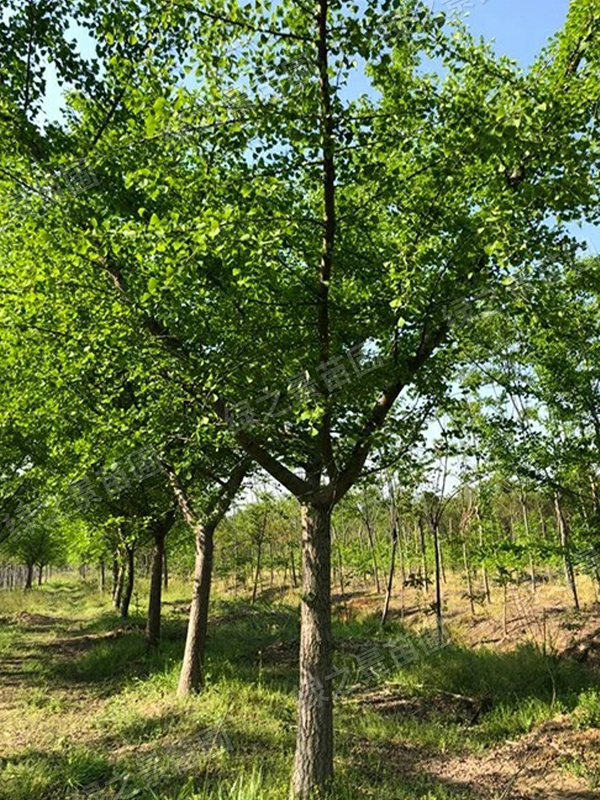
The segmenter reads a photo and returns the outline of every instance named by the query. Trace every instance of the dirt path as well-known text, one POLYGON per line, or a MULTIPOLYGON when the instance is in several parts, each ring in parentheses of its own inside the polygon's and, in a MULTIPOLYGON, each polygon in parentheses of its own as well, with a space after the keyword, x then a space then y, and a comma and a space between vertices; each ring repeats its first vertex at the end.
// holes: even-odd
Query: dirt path
POLYGON ((0 751, 5 757, 28 748, 39 749, 51 747, 65 735, 87 739, 93 738, 93 715, 103 704, 100 691, 88 686, 59 683, 53 675, 51 668, 58 660, 68 658, 69 653, 63 649, 63 641, 77 641, 80 637, 75 635, 85 621, 78 618, 67 618, 35 613, 23 612, 1 622, 10 636, 9 644, 0 655, 0 751))
MULTIPOLYGON (((110 624, 78 617, 75 596, 58 615, 23 612, 0 620, 0 633, 5 634, 0 652, 0 755, 5 758, 17 758, 30 751, 54 753, 58 743, 67 739, 113 755, 134 753, 146 746, 154 752, 155 743, 111 741, 109 733, 98 728, 98 719, 120 685, 116 678, 75 679, 68 669, 106 645, 116 648, 117 656, 124 637, 139 635, 114 618, 110 624)), ((600 729, 577 730, 569 716, 556 716, 528 734, 481 752, 458 754, 456 746, 444 754, 396 735, 386 740, 361 738, 352 757, 362 763, 366 774, 381 761, 391 764, 399 782, 410 774, 426 775, 460 795, 487 800, 600 800, 600 789, 591 789, 590 775, 600 776, 600 729)), ((389 684, 356 699, 362 709, 379 714, 427 721, 432 715, 464 726, 472 731, 481 708, 474 707, 470 699, 447 691, 432 695, 404 695, 389 684)), ((564 655, 570 647, 572 658, 582 651, 586 664, 594 668, 600 649, 600 632, 594 612, 577 618, 577 626, 561 627, 557 619, 556 630, 561 632, 564 655)), ((514 641, 504 640, 493 649, 501 650, 532 639, 540 620, 530 614, 512 618, 514 641)), ((288 642, 264 648, 262 659, 292 666, 297 655, 297 646, 288 642)), ((463 638, 480 638, 482 626, 491 625, 490 620, 463 621, 463 638)), ((227 622, 232 615, 223 614, 213 619, 215 629, 227 622)), ((148 725, 153 721, 148 709, 148 725)))
POLYGON ((567 717, 559 717, 544 724, 534 731, 515 742, 509 742, 482 755, 469 755, 461 758, 433 759, 425 768, 434 776, 470 790, 483 800, 600 800, 600 790, 591 790, 585 777, 575 774, 574 770, 583 772, 597 770, 600 766, 600 730, 576 731, 567 717))

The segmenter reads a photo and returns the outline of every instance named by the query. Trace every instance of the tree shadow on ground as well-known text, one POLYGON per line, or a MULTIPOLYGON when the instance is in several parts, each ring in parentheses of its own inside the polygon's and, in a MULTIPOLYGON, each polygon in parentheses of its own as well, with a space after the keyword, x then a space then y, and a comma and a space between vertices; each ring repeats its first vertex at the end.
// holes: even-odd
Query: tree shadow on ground
MULTIPOLYGON (((477 715, 469 715, 462 729, 489 741, 514 731, 498 722, 488 731, 489 719, 500 706, 516 713, 531 700, 560 703, 568 710, 576 704, 579 691, 590 686, 598 686, 598 677, 582 664, 542 653, 533 646, 521 646, 512 651, 472 650, 451 643, 374 680, 374 687, 398 698, 418 696, 419 724, 437 715, 442 723, 448 710, 437 703, 442 692, 465 696, 481 706, 477 715)), ((60 685, 90 684, 113 693, 134 679, 174 670, 182 655, 185 621, 168 617, 164 621, 164 638, 158 653, 147 654, 141 617, 135 616, 127 626, 111 611, 98 620, 84 622, 76 635, 34 645, 38 656, 48 661, 44 673, 60 685)), ((288 655, 297 650, 298 612, 285 606, 254 605, 238 601, 214 603, 210 627, 208 662, 212 683, 234 678, 241 684, 265 687, 291 696, 297 681, 297 665, 288 655), (286 657, 269 659, 265 654, 282 651, 286 657)), ((341 729, 338 736, 341 779, 357 786, 383 784, 379 798, 395 798, 393 784, 401 779, 417 797, 477 797, 459 780, 442 780, 427 771, 428 759, 447 748, 446 729, 440 724, 439 740, 432 739, 424 748, 400 724, 412 707, 398 703, 370 710, 387 717, 383 732, 397 743, 370 738, 358 727, 355 733, 341 729)), ((228 766, 217 759, 208 768, 181 773, 182 787, 192 773, 197 786, 212 791, 242 768, 245 761, 280 759, 291 762, 295 720, 282 715, 277 724, 282 732, 277 741, 233 722, 226 729, 233 746, 228 766)), ((172 708, 163 713, 124 720, 116 732, 108 732, 99 740, 106 745, 155 742, 158 737, 174 737, 186 711, 172 708)), ((393 624, 383 636, 374 617, 335 625, 336 642, 351 641, 349 652, 339 651, 335 659, 359 656, 361 647, 383 646, 402 629, 393 624)), ((97 771, 105 782, 114 778, 114 763, 91 756, 72 757, 40 752, 34 772, 51 775, 54 788, 65 776, 69 757, 85 778, 97 771)), ((12 800, 67 796, 54 793, 38 794, 19 790, 9 795, 12 800)), ((159 783, 172 792, 179 780, 166 770, 159 783)), ((27 761, 37 754, 23 755, 22 788, 27 786, 27 761)), ((70 785, 80 787, 82 778, 70 774, 70 785)), ((369 796, 367 790, 357 789, 353 797, 369 796)))
MULTIPOLYGON (((207 742, 202 727, 166 744, 154 741, 151 747, 131 749, 124 755, 110 756, 88 748, 70 746, 57 751, 33 750, 0 763, 0 800, 80 800, 91 797, 159 797, 198 796, 224 799, 243 796, 226 790, 241 776, 250 774, 252 769, 260 775, 264 788, 275 785, 285 787, 293 757, 293 734, 274 744, 270 737, 229 726, 222 738, 207 742)), ((351 741, 342 742, 337 762, 337 774, 332 798, 371 798, 373 787, 377 787, 380 800, 396 799, 398 780, 402 781, 404 798, 417 800, 426 796, 470 800, 476 796, 452 780, 441 780, 423 770, 429 756, 425 750, 415 747, 376 743, 354 737, 351 741)))

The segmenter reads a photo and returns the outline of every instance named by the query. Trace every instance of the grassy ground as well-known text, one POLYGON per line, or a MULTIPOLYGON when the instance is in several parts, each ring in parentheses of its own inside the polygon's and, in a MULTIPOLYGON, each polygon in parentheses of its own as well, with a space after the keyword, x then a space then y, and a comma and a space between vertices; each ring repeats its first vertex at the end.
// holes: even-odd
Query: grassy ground
MULTIPOLYGON (((207 688, 201 695, 184 701, 174 695, 185 627, 186 587, 174 585, 165 596, 163 643, 158 654, 147 655, 143 637, 144 597, 125 626, 112 610, 107 598, 81 582, 57 581, 33 591, 0 594, 0 800, 41 800, 63 798, 194 800, 281 800, 286 797, 295 739, 298 621, 297 604, 293 597, 252 607, 246 600, 216 597, 211 616, 207 688)), ((450 643, 438 650, 416 630, 401 627, 397 613, 383 635, 368 602, 353 613, 338 611, 335 616, 336 668, 336 799, 427 800, 450 798, 599 797, 600 771, 600 682, 595 668, 518 638, 502 646, 472 647, 464 631, 480 624, 452 618, 450 643), (532 777, 533 764, 540 774, 532 777)))

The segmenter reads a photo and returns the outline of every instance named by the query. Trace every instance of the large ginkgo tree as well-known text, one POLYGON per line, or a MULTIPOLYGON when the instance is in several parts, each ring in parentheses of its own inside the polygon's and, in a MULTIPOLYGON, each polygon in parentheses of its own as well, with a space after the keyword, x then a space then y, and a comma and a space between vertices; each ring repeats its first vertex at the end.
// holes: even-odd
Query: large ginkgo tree
MULTIPOLYGON (((9 221, 3 235, 13 237, 12 257, 2 266, 13 292, 26 285, 27 264, 37 259, 38 276, 47 267, 47 291, 60 291, 66 313, 82 297, 95 307, 118 303, 126 310, 132 333, 154 347, 156 371, 178 384, 212 436, 218 434, 243 451, 302 503, 303 572, 298 737, 291 791, 302 799, 329 785, 333 774, 332 638, 330 620, 331 512, 366 469, 374 469, 410 444, 418 425, 451 381, 461 338, 455 309, 503 279, 514 267, 573 251, 565 221, 597 217, 598 8, 589 0, 573 1, 567 28, 527 74, 417 1, 395 0, 358 4, 334 0, 241 3, 225 1, 83 3, 70 11, 50 2, 59 18, 75 14, 96 48, 97 64, 64 51, 67 25, 44 26, 44 58, 53 59, 66 84, 62 116, 49 125, 38 120, 43 94, 31 6, 15 2, 16 35, 4 45, 2 70, 11 77, 3 94, 2 201, 9 221), (39 247, 54 254, 48 266, 35 255, 39 247)), ((40 324, 40 308, 26 316, 27 325, 40 324)))

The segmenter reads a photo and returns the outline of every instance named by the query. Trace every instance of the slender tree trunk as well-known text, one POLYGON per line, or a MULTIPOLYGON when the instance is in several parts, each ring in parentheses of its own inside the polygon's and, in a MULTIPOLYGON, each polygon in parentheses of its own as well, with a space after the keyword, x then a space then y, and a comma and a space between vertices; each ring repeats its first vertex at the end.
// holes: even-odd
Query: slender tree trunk
POLYGON ((420 516, 418 522, 420 538, 421 560, 422 589, 424 597, 427 597, 428 593, 428 575, 426 551, 425 533, 422 519, 420 516))
POLYGON ((254 578, 252 595, 251 599, 251 603, 254 604, 256 600, 257 593, 261 567, 262 547, 262 536, 257 543, 257 557, 255 573, 254 578))
POLYGON ((290 565, 292 580, 294 588, 297 588, 298 584, 295 564, 294 553, 294 549, 293 544, 290 548, 290 565))
POLYGON ((38 586, 42 586, 43 574, 43 565, 38 565, 38 586))
POLYGON ((219 521, 227 511, 248 470, 248 464, 245 460, 238 463, 231 472, 221 494, 212 509, 210 520, 202 524, 176 472, 168 463, 164 463, 179 509, 187 523, 194 532, 196 551, 192 598, 183 661, 177 690, 179 695, 186 695, 202 688, 204 677, 203 671, 208 621, 208 614, 212 573, 214 531, 219 521))
POLYGON ((370 521, 367 516, 365 522, 365 526, 367 530, 367 533, 372 560, 376 590, 378 596, 381 592, 379 577, 379 572, 376 554, 374 536, 370 521))
POLYGON ((385 626, 389 610, 392 593, 395 567, 396 553, 398 541, 398 537, 397 524, 394 524, 391 535, 392 544, 391 551, 385 602, 384 604, 381 621, 381 627, 385 626))
POLYGON ((448 583, 447 582, 445 570, 444 556, 441 533, 441 530, 438 526, 438 547, 439 551, 440 567, 441 577, 444 584, 448 583))
MULTIPOLYGON (((403 536, 403 540, 400 549, 400 560, 401 582, 400 596, 401 600, 401 621, 404 622, 405 616, 405 604, 406 582, 405 550, 407 541, 407 537, 403 536)), ((402 531, 403 526, 401 528, 402 531)))
MULTIPOLYGON (((482 566, 482 573, 486 602, 491 603, 491 595, 489 579, 485 563, 482 566)), ((479 540, 480 547, 483 547, 484 542, 483 537, 483 526, 478 502, 475 507, 475 512, 478 524, 479 540)))
POLYGON ((531 590, 532 594, 536 594, 536 579, 534 562, 532 553, 530 551, 529 556, 530 576, 531 586, 531 590))
POLYGON ((563 512, 557 492, 554 497, 557 524, 559 532, 561 546, 563 551, 563 559, 566 579, 572 593, 575 610, 579 610, 580 606, 578 596, 575 576, 570 549, 570 533, 568 523, 563 512))
POLYGON ((167 552, 165 547, 163 554, 163 588, 167 591, 169 584, 169 576, 168 569, 167 552))
POLYGON ((183 661, 177 691, 178 695, 185 696, 201 690, 204 684, 204 666, 208 621, 208 617, 212 572, 214 537, 214 526, 203 526, 198 524, 195 529, 195 537, 196 551, 192 598, 183 661))
POLYGON ((344 576, 343 569, 343 561, 341 544, 339 542, 337 547, 338 557, 338 575, 340 586, 342 603, 345 604, 346 603, 345 590, 344 576))
POLYGON ((524 529, 525 534, 529 550, 529 561, 531 588, 532 594, 535 594, 536 588, 536 582, 533 556, 531 552, 532 543, 530 537, 529 515, 525 495, 522 489, 520 489, 520 500, 524 529))
POLYGON ((124 583, 125 575, 125 571, 123 563, 121 562, 118 567, 118 571, 113 599, 113 604, 115 608, 120 609, 124 583))
POLYGON ((146 631, 146 640, 149 648, 157 648, 160 640, 161 618, 162 585, 163 577, 162 572, 163 568, 164 554, 165 531, 162 527, 154 532, 154 548, 152 560, 149 597, 148 617, 146 631))
POLYGON ((596 595, 598 590, 600 586, 600 570, 597 564, 594 567, 594 573, 595 579, 594 588, 596 595))
POLYGON ((436 521, 433 526, 435 565, 435 580, 436 602, 436 615, 438 642, 440 646, 444 644, 443 617, 441 583, 441 560, 439 534, 439 523, 436 521))
POLYGON ((540 502, 538 505, 538 514, 540 522, 540 526, 542 531, 542 535, 545 540, 547 537, 547 529, 546 516, 545 518, 543 507, 540 502))
POLYGON ((598 515, 599 511, 598 493, 597 490, 596 481, 594 475, 590 472, 589 476, 591 493, 592 505, 594 515, 598 515))
POLYGON ((238 546, 238 542, 237 529, 234 538, 234 595, 236 598, 238 594, 239 578, 239 561, 238 546))
POLYGON ((300 671, 298 713, 298 731, 292 785, 292 793, 303 800, 308 800, 316 789, 326 790, 333 776, 333 728, 331 602, 331 538, 330 523, 331 509, 327 507, 310 505, 302 507, 302 553, 303 587, 301 605, 300 671))
POLYGON ((125 546, 126 557, 126 576, 121 597, 120 612, 122 618, 128 618, 129 614, 129 609, 134 587, 135 568, 134 563, 134 556, 135 550, 133 546, 125 546))
POLYGON ((104 560, 101 560, 100 565, 100 584, 101 592, 104 592, 106 587, 106 581, 105 564, 104 560))
POLYGON ((475 609, 472 588, 470 567, 468 559, 467 549, 466 545, 466 541, 463 539, 462 545, 464 566, 465 570, 467 590, 470 605, 471 615, 475 617, 475 609))
POLYGON ((112 586, 111 595, 113 599, 113 603, 116 596, 118 583, 119 573, 119 562, 118 557, 116 552, 113 553, 112 568, 112 586))
POLYGON ((270 586, 272 587, 274 584, 274 563, 272 543, 269 539, 268 545, 269 547, 270 577, 270 586))

